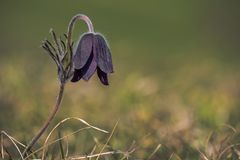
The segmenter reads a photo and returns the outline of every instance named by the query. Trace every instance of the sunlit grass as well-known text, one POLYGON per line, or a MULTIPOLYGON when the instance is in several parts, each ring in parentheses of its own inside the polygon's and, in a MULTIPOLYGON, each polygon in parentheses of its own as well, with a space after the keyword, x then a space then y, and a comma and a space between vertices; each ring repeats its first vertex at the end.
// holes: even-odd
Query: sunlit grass
MULTIPOLYGON (((123 76, 116 73, 111 78, 110 87, 103 90, 98 81, 92 80, 88 84, 82 81, 76 84, 68 84, 62 107, 52 126, 62 119, 71 116, 79 117, 87 120, 93 124, 110 131, 113 127, 115 122, 119 119, 119 123, 114 135, 109 142, 109 147, 115 150, 127 151, 132 145, 135 151, 130 154, 134 157, 147 158, 160 143, 162 145, 153 157, 157 158, 172 159, 196 159, 203 157, 202 159, 217 159, 216 156, 230 157, 239 152, 239 147, 233 145, 239 143, 239 130, 238 117, 236 113, 236 109, 239 103, 237 96, 238 90, 237 86, 239 74, 232 71, 227 73, 224 71, 218 71, 222 69, 219 63, 213 62, 200 65, 191 64, 183 64, 173 72, 173 70, 167 74, 162 73, 163 77, 156 74, 147 74, 143 72, 128 72, 121 70, 119 71, 123 76), (209 133, 214 138, 213 142, 208 142, 209 133), (232 124, 235 132, 225 125, 232 124), (213 145, 216 147, 217 151, 212 151, 213 145), (222 135, 216 139, 216 134, 222 135), (215 135, 210 133, 214 131, 215 135)), ((34 83, 34 77, 26 78, 35 72, 30 70, 25 65, 16 63, 17 71, 7 60, 2 66, 1 74, 5 77, 0 79, 3 87, 1 91, 1 101, 10 108, 2 107, 2 111, 13 115, 11 121, 7 121, 5 117, 1 117, 1 126, 16 139, 25 142, 37 132, 50 108, 54 100, 57 88, 56 79, 52 76, 54 69, 50 70, 48 65, 42 66, 36 81, 38 85, 34 83), (34 84, 33 88, 28 84, 34 84)), ((68 144, 70 155, 79 154, 83 155, 91 152, 96 142, 106 142, 107 136, 87 132, 83 132, 68 139, 68 144), (92 141, 93 136, 95 140, 92 141)), ((62 136, 71 133, 79 129, 79 126, 75 123, 69 123, 60 129, 62 136)), ((57 143, 56 148, 49 152, 54 154, 59 152, 57 143)), ((39 144, 43 143, 43 138, 39 144)), ((10 143, 8 147, 13 147, 10 143)), ((107 153, 112 150, 106 150, 107 153)))

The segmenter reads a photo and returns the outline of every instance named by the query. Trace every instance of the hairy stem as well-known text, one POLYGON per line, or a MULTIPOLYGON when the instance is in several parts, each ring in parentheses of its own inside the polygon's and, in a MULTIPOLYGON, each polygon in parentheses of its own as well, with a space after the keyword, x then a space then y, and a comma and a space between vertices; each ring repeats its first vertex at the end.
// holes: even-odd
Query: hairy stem
POLYGON ((51 121, 52 121, 60 107, 61 103, 63 97, 64 89, 65 84, 62 84, 61 82, 59 92, 56 102, 56 103, 52 111, 47 120, 37 134, 31 141, 27 146, 24 151, 23 154, 25 157, 27 153, 27 152, 31 150, 31 149, 34 145, 39 139, 41 137, 48 127, 51 121))
POLYGON ((94 32, 94 30, 93 25, 91 21, 86 15, 82 14, 78 14, 74 16, 71 20, 68 27, 67 36, 67 52, 70 47, 72 43, 72 34, 74 27, 75 24, 77 20, 82 20, 87 24, 89 32, 94 32))

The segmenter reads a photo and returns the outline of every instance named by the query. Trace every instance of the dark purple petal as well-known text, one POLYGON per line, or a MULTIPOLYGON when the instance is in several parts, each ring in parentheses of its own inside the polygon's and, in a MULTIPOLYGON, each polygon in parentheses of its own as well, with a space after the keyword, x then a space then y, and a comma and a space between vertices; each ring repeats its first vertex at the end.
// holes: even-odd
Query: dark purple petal
POLYGON ((89 33, 85 34, 81 37, 74 54, 73 60, 74 66, 77 69, 81 69, 87 62, 88 58, 89 58, 91 53, 93 49, 93 35, 94 37, 93 33, 89 33))
POLYGON ((107 85, 109 85, 107 74, 108 73, 103 72, 98 66, 97 69, 97 73, 99 78, 102 83, 102 84, 107 85))
POLYGON ((82 73, 81 69, 75 69, 74 72, 73 79, 72 77, 71 82, 75 82, 79 81, 82 77, 82 73))
POLYGON ((81 70, 82 70, 82 76, 83 74, 82 78, 87 81, 91 78, 95 71, 96 71, 97 65, 96 61, 94 57, 95 57, 93 53, 94 52, 92 52, 89 58, 86 63, 81 70))
POLYGON ((103 72, 108 73, 112 73, 113 71, 112 59, 110 50, 108 46, 106 41, 102 35, 98 34, 97 33, 94 37, 94 51, 97 58, 97 62, 98 66, 103 72))

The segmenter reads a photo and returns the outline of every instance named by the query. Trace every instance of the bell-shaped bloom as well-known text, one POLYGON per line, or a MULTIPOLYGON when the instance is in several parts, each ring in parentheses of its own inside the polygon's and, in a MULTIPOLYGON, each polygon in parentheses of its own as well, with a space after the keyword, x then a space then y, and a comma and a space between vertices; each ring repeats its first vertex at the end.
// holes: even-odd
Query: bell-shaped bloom
POLYGON ((111 53, 106 41, 102 35, 97 33, 85 33, 81 38, 79 42, 75 51, 73 59, 74 69, 74 73, 73 77, 71 81, 76 82, 80 80, 81 78, 87 81, 90 79, 97 69, 97 74, 100 80, 104 85, 108 85, 109 84, 108 79, 108 74, 113 73, 113 69, 111 53))

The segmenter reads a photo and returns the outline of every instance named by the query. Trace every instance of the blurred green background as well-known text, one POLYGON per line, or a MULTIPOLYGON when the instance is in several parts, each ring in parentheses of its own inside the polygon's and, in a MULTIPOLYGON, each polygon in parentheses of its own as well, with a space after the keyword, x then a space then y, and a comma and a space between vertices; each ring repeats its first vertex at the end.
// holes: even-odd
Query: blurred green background
MULTIPOLYGON (((171 152, 177 152, 181 158, 193 158, 191 148, 200 147, 207 138, 208 133, 217 128, 222 128, 225 124, 232 125, 235 129, 240 129, 240 74, 239 70, 240 46, 240 18, 239 1, 209 0, 178 0, 118 1, 67 0, 69 1, 49 0, 34 1, 30 0, 0 1, 0 130, 4 130, 23 142, 29 141, 42 125, 55 101, 58 87, 56 67, 49 57, 40 46, 43 39, 50 38, 49 31, 51 27, 60 35, 66 32, 68 23, 74 14, 81 13, 88 15, 93 22, 96 31, 103 33, 108 40, 112 53, 115 73, 110 76, 110 87, 102 87, 96 75, 88 82, 81 81, 75 84, 71 83, 67 85, 62 106, 52 125, 67 117, 77 116, 103 129, 111 130, 118 119, 120 120, 115 135, 110 143, 116 149, 127 149, 133 141, 137 142, 142 150, 138 150, 137 156, 145 157, 159 142, 169 149, 164 154, 158 153, 158 157, 168 157, 171 152)), ((73 40, 77 41, 80 35, 88 29, 83 22, 79 22, 75 28, 73 40)), ((81 134, 73 142, 81 146, 88 143, 87 134, 81 134)), ((61 129, 71 131, 79 128, 79 123, 73 121, 61 129)), ((78 153, 84 153, 88 151, 79 147, 78 153)), ((106 139, 102 138, 104 144, 106 139)))

